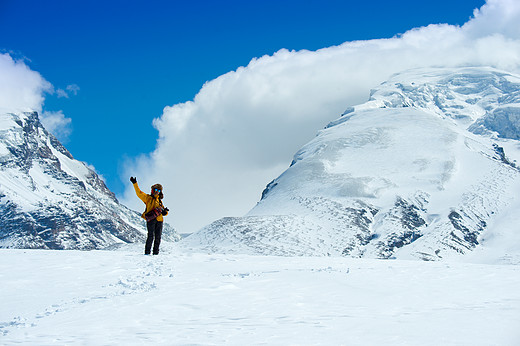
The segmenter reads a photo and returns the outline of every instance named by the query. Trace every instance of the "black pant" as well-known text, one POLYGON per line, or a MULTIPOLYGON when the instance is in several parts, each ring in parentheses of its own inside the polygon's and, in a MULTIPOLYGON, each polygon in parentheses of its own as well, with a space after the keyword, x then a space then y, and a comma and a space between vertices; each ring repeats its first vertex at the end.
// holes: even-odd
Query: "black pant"
POLYGON ((150 254, 152 245, 152 242, 154 246, 153 251, 154 256, 159 254, 159 248, 161 240, 163 222, 160 222, 155 219, 154 220, 148 221, 147 224, 148 236, 146 241, 145 250, 145 254, 150 254))

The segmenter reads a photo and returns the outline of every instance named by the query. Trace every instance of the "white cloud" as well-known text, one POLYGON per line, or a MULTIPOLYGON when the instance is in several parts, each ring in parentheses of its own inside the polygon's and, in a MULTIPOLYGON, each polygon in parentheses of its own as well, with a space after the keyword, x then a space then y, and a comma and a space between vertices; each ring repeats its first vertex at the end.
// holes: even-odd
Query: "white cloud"
POLYGON ((67 92, 65 90, 58 88, 56 91, 57 97, 60 98, 69 98, 69 96, 67 92))
POLYGON ((56 112, 46 111, 40 114, 40 118, 41 122, 47 131, 51 133, 63 143, 66 143, 72 131, 71 124, 72 120, 64 116, 63 112, 61 110, 56 112))
POLYGON ((500 34, 507 38, 518 39, 520 36, 520 26, 518 21, 520 14, 520 1, 516 0, 488 0, 487 3, 480 8, 474 11, 474 18, 464 25, 465 32, 472 37, 481 37, 489 35, 500 34))
POLYGON ((65 90, 60 88, 57 89, 56 92, 58 98, 69 98, 70 94, 74 95, 75 96, 77 95, 80 89, 80 87, 76 84, 70 84, 72 85, 68 85, 65 90))
POLYGON ((15 60, 8 54, 0 54, 0 107, 5 111, 10 111, 14 112, 23 111, 41 111, 44 100, 44 92, 52 92, 52 85, 48 82, 37 72, 33 71, 20 60, 15 60))
MULTIPOLYGON (((56 112, 48 111, 42 111, 46 93, 52 94, 54 91, 52 84, 47 81, 37 72, 32 70, 21 60, 15 60, 8 54, 0 54, 0 111, 9 112, 28 112, 37 111, 40 115, 40 119, 43 125, 48 131, 52 133, 62 142, 67 142, 72 130, 71 123, 71 119, 66 117, 61 110, 56 112)), ((57 88, 56 93, 58 98, 64 97, 69 98, 69 93, 63 89, 57 88)), ((65 88, 71 93, 76 95, 79 89, 78 85, 72 84, 65 88)))
POLYGON ((66 90, 73 94, 75 96, 77 95, 80 89, 80 87, 76 84, 71 84, 66 87, 66 90))
MULTIPOLYGON (((165 188, 165 202, 174 211, 168 220, 182 232, 192 231, 220 217, 242 215, 258 201, 263 187, 287 167, 298 148, 313 137, 319 129, 338 116, 347 107, 367 101, 371 89, 396 72, 417 67, 487 65, 513 72, 520 72, 520 34, 515 23, 520 22, 520 13, 517 0, 490 0, 481 9, 474 12, 474 17, 462 27, 447 25, 432 25, 411 30, 401 36, 388 39, 350 42, 316 51, 293 51, 281 50, 273 55, 254 59, 249 64, 205 84, 193 101, 164 108, 162 116, 154 121, 159 137, 155 151, 127 164, 126 175, 137 175, 145 191, 152 183, 161 182, 165 188)), ((139 211, 141 207, 130 185, 124 196, 125 202, 139 211)))

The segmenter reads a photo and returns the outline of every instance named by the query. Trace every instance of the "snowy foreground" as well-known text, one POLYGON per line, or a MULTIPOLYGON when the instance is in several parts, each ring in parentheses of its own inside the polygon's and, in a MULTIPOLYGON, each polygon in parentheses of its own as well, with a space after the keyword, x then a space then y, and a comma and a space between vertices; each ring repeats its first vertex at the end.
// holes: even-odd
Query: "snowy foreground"
POLYGON ((388 260, 353 259, 337 257, 281 257, 198 254, 181 250, 174 244, 165 244, 161 255, 152 257, 141 255, 141 246, 133 245, 114 251, 0 250, 0 344, 65 345, 75 344, 108 345, 149 344, 198 345, 230 344, 235 345, 265 344, 292 345, 520 345, 520 266, 388 260))

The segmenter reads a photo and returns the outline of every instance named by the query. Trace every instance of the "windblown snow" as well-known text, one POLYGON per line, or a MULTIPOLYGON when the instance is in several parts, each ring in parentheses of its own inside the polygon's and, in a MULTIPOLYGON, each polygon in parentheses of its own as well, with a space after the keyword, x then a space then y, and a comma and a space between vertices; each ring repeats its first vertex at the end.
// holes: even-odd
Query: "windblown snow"
POLYGON ((520 170, 516 163, 520 156, 520 77, 496 69, 495 68, 417 69, 398 74, 375 89, 367 103, 349 109, 297 152, 289 169, 267 186, 259 203, 245 217, 220 219, 183 241, 186 246, 214 252, 277 255, 340 255, 354 257, 438 260, 469 254, 478 254, 485 261, 520 263, 520 170))

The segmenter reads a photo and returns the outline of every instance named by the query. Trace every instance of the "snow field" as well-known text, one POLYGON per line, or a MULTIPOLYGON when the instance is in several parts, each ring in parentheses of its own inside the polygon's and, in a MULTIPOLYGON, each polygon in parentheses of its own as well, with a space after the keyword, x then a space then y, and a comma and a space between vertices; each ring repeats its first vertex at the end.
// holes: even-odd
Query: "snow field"
POLYGON ((98 251, 0 250, 0 343, 4 345, 21 344, 72 344, 105 345, 126 344, 210 345, 219 344, 244 345, 259 344, 284 345, 517 345, 520 341, 520 267, 440 262, 390 261, 333 257, 282 257, 191 253, 173 244, 165 244, 159 256, 143 256, 140 245, 127 246, 117 251, 98 251))

